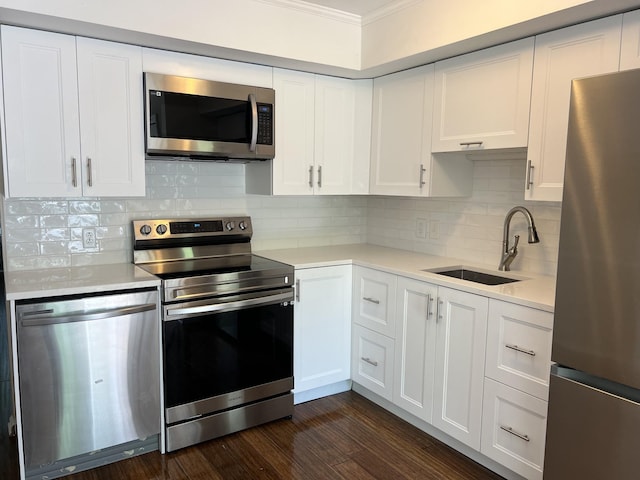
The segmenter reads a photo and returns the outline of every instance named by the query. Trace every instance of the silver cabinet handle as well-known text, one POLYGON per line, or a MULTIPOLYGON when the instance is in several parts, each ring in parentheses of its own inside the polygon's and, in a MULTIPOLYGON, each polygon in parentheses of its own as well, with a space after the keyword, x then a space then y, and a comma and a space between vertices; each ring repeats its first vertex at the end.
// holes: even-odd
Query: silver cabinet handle
POLYGON ((419 184, 419 188, 422 189, 422 188, 426 183, 424 179, 424 174, 426 171, 423 164, 420 164, 419 184))
POLYGON ((531 439, 527 436, 529 435, 522 434, 514 430, 510 427, 501 425, 500 428, 508 433, 517 437, 527 442, 531 441, 529 440, 531 439))
POLYGON ((300 302, 300 281, 298 278, 295 283, 295 298, 296 302, 300 302))
POLYGON ((255 94, 249 94, 249 100, 251 107, 251 142, 249 147, 249 151, 254 152, 256 151, 257 140, 258 130, 258 121, 257 104, 255 94))
POLYGON ((380 304, 380 301, 372 298, 370 297, 363 297, 363 301, 364 300, 371 303, 378 305, 380 304))
POLYGON ((318 166, 318 178, 317 185, 318 187, 322 187, 322 166, 318 166))
POLYGON ((438 302, 438 307, 437 318, 440 320, 444 319, 443 318, 443 312, 442 314, 444 302, 439 297, 438 302))
POLYGON ((433 298, 429 293, 427 296, 427 319, 431 318, 433 315, 432 306, 433 302, 433 298))
POLYGON ((475 141, 471 142, 460 142, 459 145, 464 147, 475 146, 482 146, 483 142, 484 141, 475 141))
POLYGON ((361 361, 362 360, 367 363, 373 366, 378 366, 378 362, 370 359, 371 358, 365 357, 361 357, 361 361))
POLYGON ((533 175, 533 171, 534 167, 532 164, 531 160, 528 160, 527 166, 526 185, 526 190, 529 190, 533 185, 533 179, 532 181, 533 175))
POLYGON ((309 166, 309 187, 312 188, 313 188, 313 166, 309 166))
POLYGON ((536 354, 534 350, 531 350, 525 349, 514 344, 505 344, 504 346, 515 351, 526 354, 531 356, 535 356, 536 354))
POLYGON ((88 183, 87 181, 89 187, 92 187, 92 161, 90 157, 88 157, 87 160, 88 179, 88 183))
POLYGON ((73 187, 77 187, 77 175, 76 158, 74 157, 72 157, 72 185, 73 187))

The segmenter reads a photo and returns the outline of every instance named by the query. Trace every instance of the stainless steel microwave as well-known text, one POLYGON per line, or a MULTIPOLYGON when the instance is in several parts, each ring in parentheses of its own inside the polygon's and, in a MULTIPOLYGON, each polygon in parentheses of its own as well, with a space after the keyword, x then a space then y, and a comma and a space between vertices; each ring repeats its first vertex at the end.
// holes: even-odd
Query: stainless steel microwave
POLYGON ((274 113, 275 91, 272 89, 152 73, 144 73, 145 109, 145 142, 147 157, 164 156, 202 160, 262 160, 271 159, 275 156, 274 127, 274 113))

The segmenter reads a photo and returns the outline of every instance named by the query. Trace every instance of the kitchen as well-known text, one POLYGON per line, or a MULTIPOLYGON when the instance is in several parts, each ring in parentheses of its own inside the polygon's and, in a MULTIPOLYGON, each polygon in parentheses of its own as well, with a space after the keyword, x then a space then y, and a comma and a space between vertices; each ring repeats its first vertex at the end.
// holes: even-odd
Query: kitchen
MULTIPOLYGON (((276 197, 245 195, 245 167, 241 165, 148 161, 146 167, 147 197, 138 199, 106 198, 5 199, 4 215, 8 270, 15 271, 27 269, 123 263, 131 262, 130 221, 135 218, 157 216, 159 210, 170 217, 197 217, 209 215, 212 209, 230 215, 251 214, 255 232, 253 246, 256 251, 281 248, 349 244, 364 242, 492 265, 497 263, 501 249, 502 225, 506 211, 513 205, 523 203, 522 194, 527 161, 519 154, 513 158, 488 159, 474 163, 472 196, 463 198, 431 199, 361 196, 292 196, 276 197), (83 229, 95 228, 98 244, 94 247, 83 247, 83 229)), ((512 269, 551 275, 555 274, 559 228, 560 206, 558 202, 525 202, 533 212, 543 243, 536 245, 521 245, 521 252, 513 264, 512 269)), ((513 230, 520 228, 514 223, 513 230)))

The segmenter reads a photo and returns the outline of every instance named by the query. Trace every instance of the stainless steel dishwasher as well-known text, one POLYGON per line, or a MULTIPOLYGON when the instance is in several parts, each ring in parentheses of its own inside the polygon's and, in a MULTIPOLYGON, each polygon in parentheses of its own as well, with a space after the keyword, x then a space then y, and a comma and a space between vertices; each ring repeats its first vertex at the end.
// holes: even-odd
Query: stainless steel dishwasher
POLYGON ((16 304, 18 364, 25 466, 26 470, 78 455, 140 439, 160 432, 160 372, 158 300, 158 290, 150 289, 82 297, 60 297, 40 300, 33 303, 23 302, 16 304))

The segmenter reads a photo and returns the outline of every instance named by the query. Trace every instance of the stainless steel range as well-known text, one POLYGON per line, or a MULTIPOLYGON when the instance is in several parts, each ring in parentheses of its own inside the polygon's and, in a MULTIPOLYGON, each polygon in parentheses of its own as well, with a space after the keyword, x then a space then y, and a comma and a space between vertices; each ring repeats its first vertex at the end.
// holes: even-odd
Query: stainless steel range
POLYGON ((252 227, 250 217, 231 217, 227 218, 142 220, 134 221, 134 263, 162 279, 162 299, 165 449, 168 452, 273 420, 291 416, 293 412, 293 295, 294 267, 251 254, 252 227))

